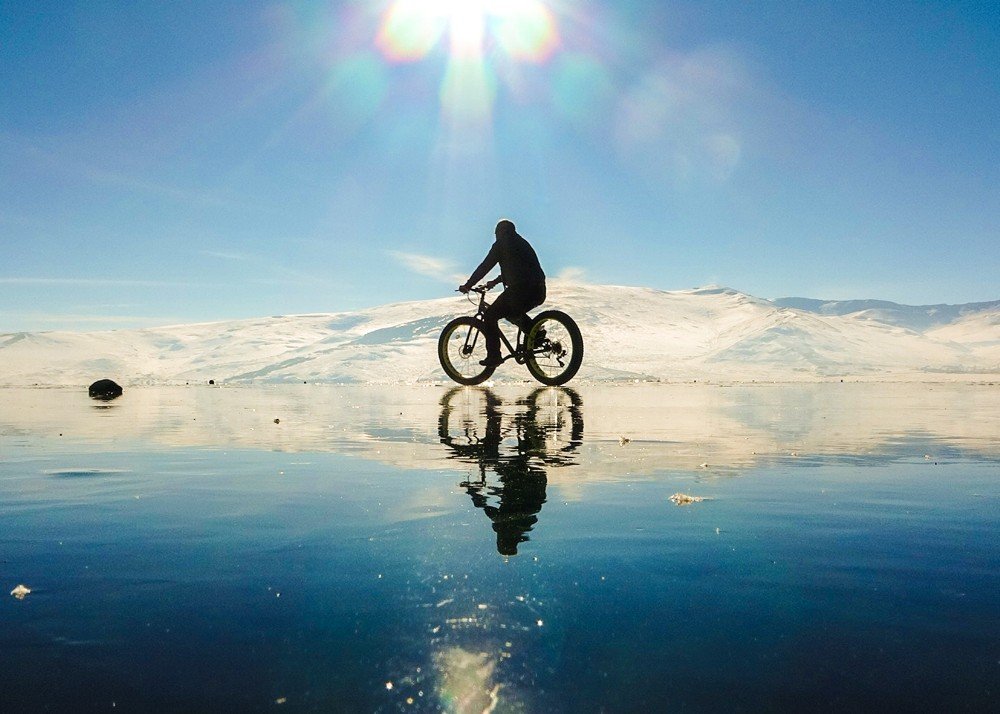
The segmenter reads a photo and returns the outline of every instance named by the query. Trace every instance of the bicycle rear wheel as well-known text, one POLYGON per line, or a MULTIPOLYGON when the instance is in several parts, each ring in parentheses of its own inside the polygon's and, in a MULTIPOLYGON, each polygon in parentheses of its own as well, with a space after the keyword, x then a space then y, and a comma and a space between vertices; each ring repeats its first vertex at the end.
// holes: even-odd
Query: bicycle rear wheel
POLYGON ((495 372, 495 367, 484 367, 479 362, 487 357, 486 340, 483 322, 472 317, 465 316, 454 319, 445 326, 438 340, 438 355, 441 366, 451 379, 463 385, 476 385, 486 380, 495 372))
POLYGON ((532 376, 540 382, 550 386, 558 386, 566 383, 575 376, 582 363, 583 355, 583 341, 581 332, 573 319, 562 311, 544 311, 535 318, 525 340, 525 363, 532 376))

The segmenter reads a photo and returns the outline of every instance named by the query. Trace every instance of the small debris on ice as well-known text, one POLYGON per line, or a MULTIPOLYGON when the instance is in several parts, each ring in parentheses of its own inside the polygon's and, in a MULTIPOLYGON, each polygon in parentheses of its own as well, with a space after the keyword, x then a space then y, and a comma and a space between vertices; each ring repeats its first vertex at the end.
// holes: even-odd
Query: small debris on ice
POLYGON ((10 595, 22 601, 27 595, 31 593, 31 589, 22 584, 18 584, 11 592, 10 595))
POLYGON ((701 464, 700 463, 700 468, 708 468, 709 466, 710 465, 706 462, 701 464))
POLYGON ((620 446, 624 446, 630 443, 631 439, 627 437, 623 436, 619 436, 619 444, 620 446))
POLYGON ((679 506, 688 505, 692 503, 703 502, 707 497, 693 496, 681 493, 678 492, 669 497, 669 500, 679 506))

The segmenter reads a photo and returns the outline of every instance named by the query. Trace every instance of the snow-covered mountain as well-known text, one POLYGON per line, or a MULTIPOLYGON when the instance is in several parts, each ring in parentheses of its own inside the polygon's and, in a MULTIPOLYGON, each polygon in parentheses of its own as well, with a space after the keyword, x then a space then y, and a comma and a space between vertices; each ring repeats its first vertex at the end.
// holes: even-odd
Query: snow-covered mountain
POLYGON ((1000 306, 1000 301, 955 305, 939 304, 935 305, 913 306, 878 300, 861 300, 829 301, 792 297, 773 300, 776 305, 829 316, 855 315, 860 318, 891 324, 917 331, 925 331, 932 328, 949 324, 966 317, 991 312, 995 315, 1000 306))
MULTIPOLYGON (((586 349, 579 380, 633 380, 809 381, 836 378, 902 379, 982 378, 1000 376, 1000 301, 957 306, 912 307, 876 301, 823 302, 796 298, 768 301, 720 287, 673 291, 618 286, 552 285, 546 307, 559 307, 576 318, 584 334, 586 349)), ((340 383, 433 382, 447 380, 436 359, 436 339, 442 327, 454 316, 474 311, 462 296, 388 305, 350 313, 299 315, 143 329, 85 333, 59 332, 0 334, 0 385, 76 385, 107 376, 126 384, 213 380, 223 383, 322 381, 340 383)), ((508 363, 497 372, 496 379, 528 380, 525 369, 508 363)))

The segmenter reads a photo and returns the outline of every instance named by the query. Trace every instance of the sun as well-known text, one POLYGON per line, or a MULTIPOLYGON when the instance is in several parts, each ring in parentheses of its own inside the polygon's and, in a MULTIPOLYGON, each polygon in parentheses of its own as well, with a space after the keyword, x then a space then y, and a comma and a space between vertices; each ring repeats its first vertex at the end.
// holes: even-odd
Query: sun
POLYGON ((449 56, 453 59, 477 59, 482 57, 487 34, 491 35, 503 51, 515 61, 543 62, 552 54, 558 42, 554 16, 542 0, 395 0, 386 12, 375 42, 386 58, 399 62, 410 62, 422 59, 447 36, 449 56))
POLYGON ((448 14, 449 35, 451 42, 450 53, 452 57, 479 57, 482 53, 485 31, 486 15, 484 2, 464 2, 452 0, 439 0, 436 4, 442 5, 448 14))

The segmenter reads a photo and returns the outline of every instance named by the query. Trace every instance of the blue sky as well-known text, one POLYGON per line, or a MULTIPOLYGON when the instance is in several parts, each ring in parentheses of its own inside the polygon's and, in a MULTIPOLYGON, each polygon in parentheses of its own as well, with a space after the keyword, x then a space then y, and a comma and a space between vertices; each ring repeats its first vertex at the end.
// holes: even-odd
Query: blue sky
POLYGON ((450 295, 459 276, 469 274, 489 248, 496 219, 509 216, 535 247, 549 276, 670 289, 721 283, 762 297, 879 298, 914 304, 1000 299, 1000 5, 987 2, 760 2, 400 0, 393 2, 198 2, 142 3, 5 0, 0 15, 0 331, 109 328, 336 310, 450 295))

